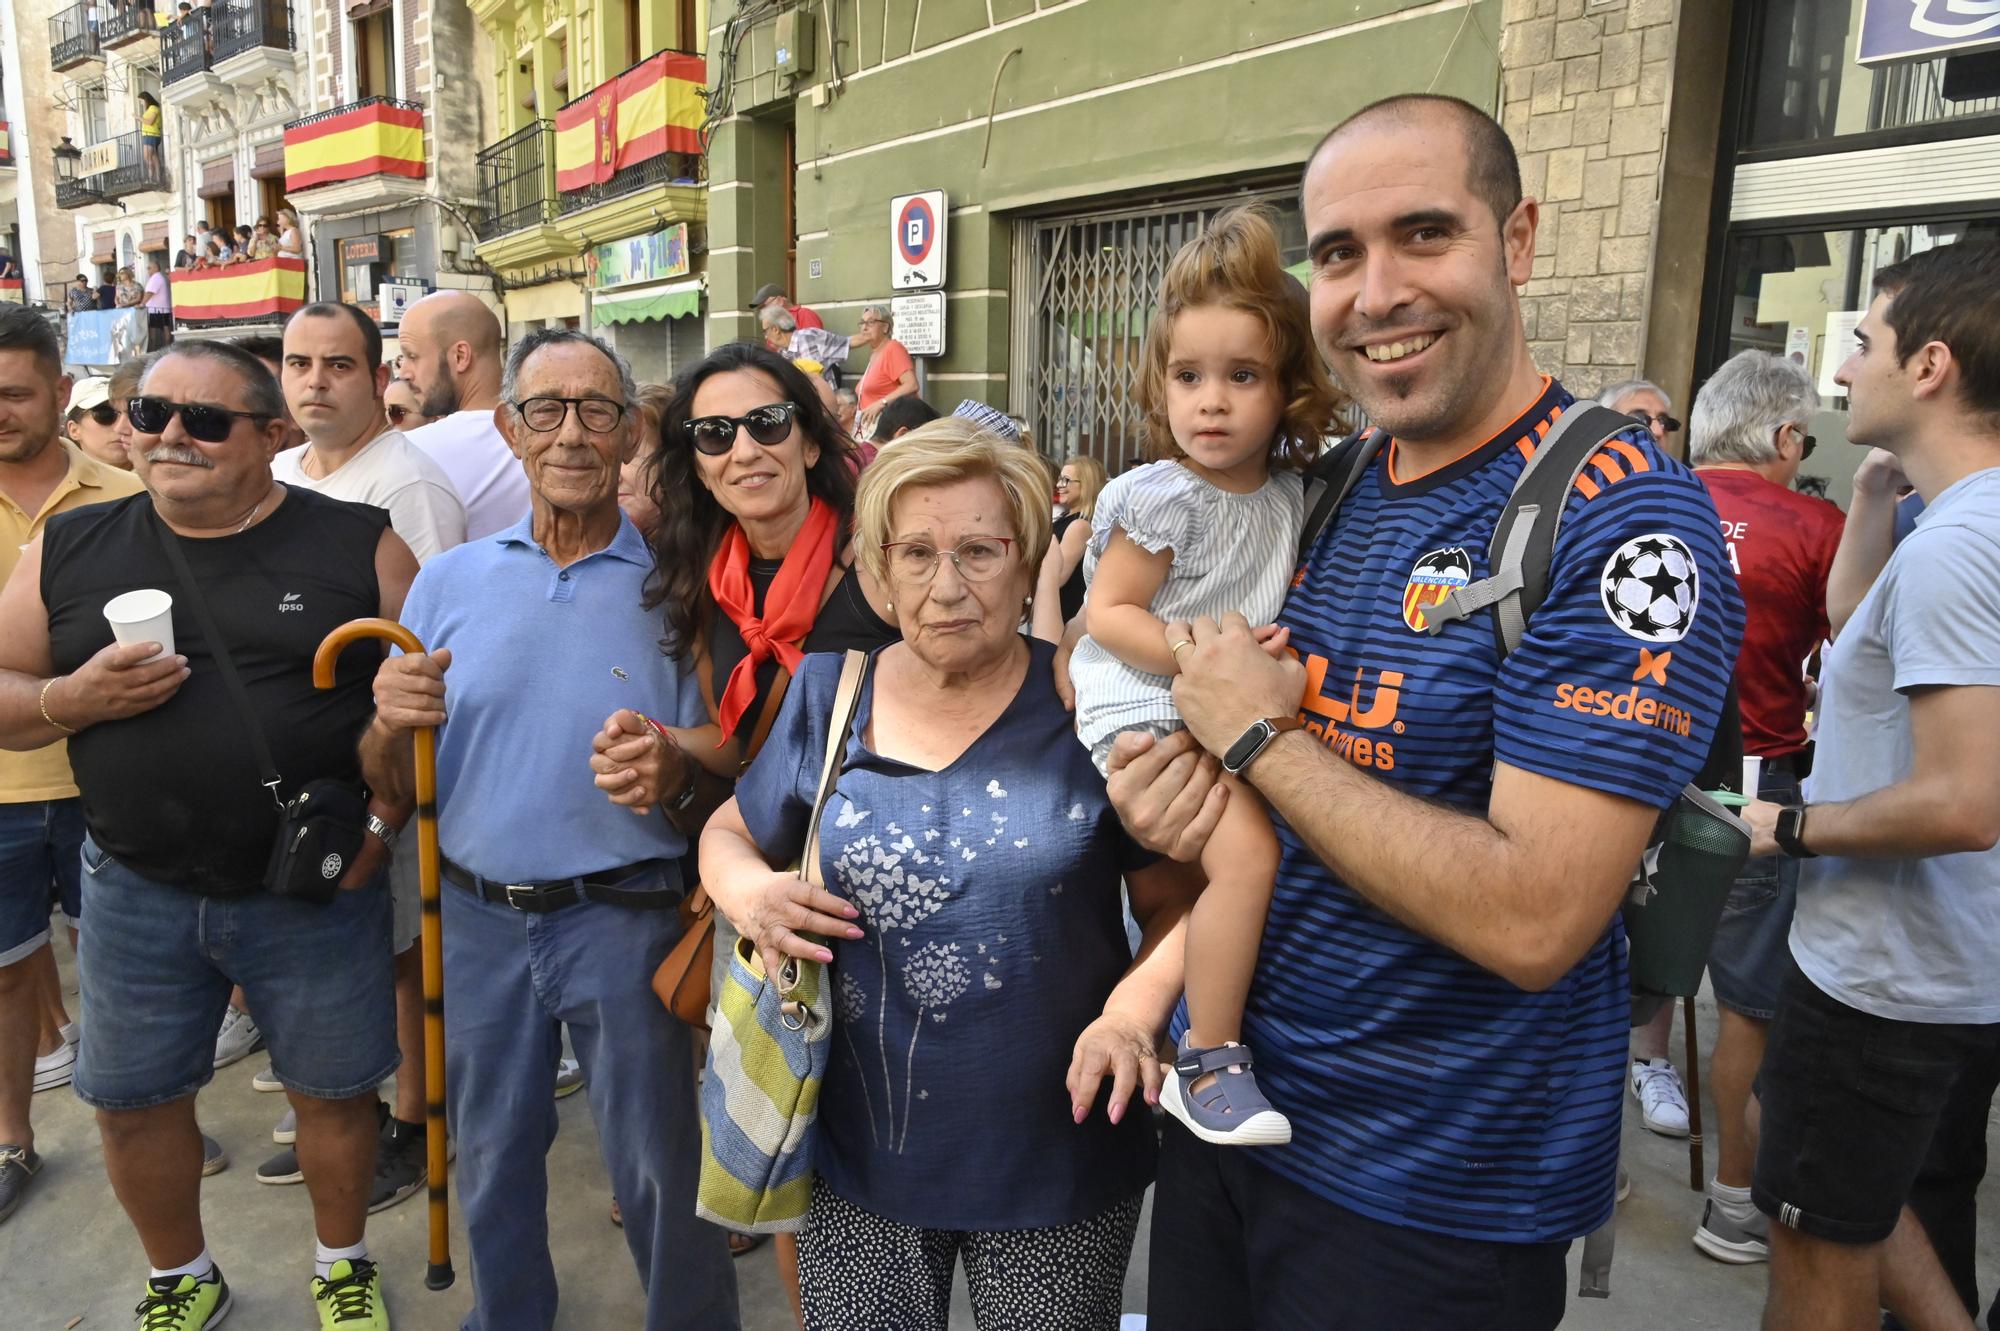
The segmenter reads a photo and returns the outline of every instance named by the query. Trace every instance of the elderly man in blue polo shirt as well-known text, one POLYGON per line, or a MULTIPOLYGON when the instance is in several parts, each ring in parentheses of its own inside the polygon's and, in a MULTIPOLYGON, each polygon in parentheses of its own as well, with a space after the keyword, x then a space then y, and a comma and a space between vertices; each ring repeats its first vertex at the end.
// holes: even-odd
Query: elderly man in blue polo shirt
POLYGON ((659 624, 641 608, 652 554, 618 504, 619 469, 640 444, 637 393, 627 364, 604 343, 582 332, 548 329, 518 342, 508 360, 495 421, 528 473, 533 509, 519 525, 436 556, 413 585, 402 619, 430 651, 386 660, 376 682, 377 714, 362 742, 363 766, 376 789, 408 790, 412 728, 437 724, 448 1099, 476 1289, 465 1331, 544 1331, 554 1325, 558 1290, 548 1245, 546 1152, 558 1129, 553 1095, 562 1023, 568 1024, 647 1303, 647 1331, 707 1331, 740 1325, 725 1235, 693 1216, 700 1147, 689 1033, 650 993, 650 977, 678 935, 679 864, 695 819, 716 796, 678 741, 707 719, 695 680, 658 648, 659 624), (636 805, 639 772, 647 788, 669 792, 658 809, 636 805))

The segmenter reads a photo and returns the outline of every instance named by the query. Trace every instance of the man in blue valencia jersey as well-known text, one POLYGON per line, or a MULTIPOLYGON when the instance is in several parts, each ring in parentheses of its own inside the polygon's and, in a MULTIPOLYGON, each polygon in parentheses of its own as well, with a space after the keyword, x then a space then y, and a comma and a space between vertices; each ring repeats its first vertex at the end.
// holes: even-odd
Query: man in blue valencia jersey
POLYGON ((1331 370, 1388 440, 1306 557, 1281 616, 1297 659, 1272 662, 1240 618, 1168 626, 1168 642, 1191 640, 1174 693, 1190 731, 1151 745, 1129 736, 1112 764, 1111 796, 1141 841, 1192 859, 1227 798, 1200 750, 1241 762, 1266 719, 1287 724, 1240 768, 1277 813, 1284 856, 1243 1026, 1262 1087, 1295 1126, 1290 1146, 1255 1150, 1211 1148, 1169 1122, 1155 1207, 1149 1301, 1155 1328, 1450 1327, 1534 1331, 1562 1320, 1567 1245, 1602 1224, 1612 1210, 1630 1006, 1617 908, 1657 819, 1706 756, 1735 660, 1743 613, 1706 490, 1638 425, 1600 448, 1567 494, 1546 596, 1504 662, 1485 613, 1427 633, 1424 613, 1455 586, 1487 576, 1489 539, 1527 456, 1573 399, 1530 359, 1517 297, 1533 266, 1539 206, 1522 197, 1513 146, 1486 113, 1450 98, 1399 97, 1358 112, 1321 142, 1303 178, 1314 330, 1331 370))

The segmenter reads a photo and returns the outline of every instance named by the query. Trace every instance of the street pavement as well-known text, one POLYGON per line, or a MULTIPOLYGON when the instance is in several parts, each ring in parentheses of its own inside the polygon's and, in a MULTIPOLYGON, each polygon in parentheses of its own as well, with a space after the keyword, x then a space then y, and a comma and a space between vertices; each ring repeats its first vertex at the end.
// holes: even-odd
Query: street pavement
MULTIPOLYGON (((0 1325, 10 1331, 99 1331, 130 1326, 145 1262, 106 1181, 92 1115, 66 1088, 34 1097, 34 1123, 45 1167, 29 1200, 0 1230, 0 1325)), ((1572 1300, 1565 1326, 1582 1331, 1754 1329, 1763 1297, 1764 1267, 1726 1267, 1696 1254, 1689 1241, 1702 1201, 1689 1187, 1687 1144, 1646 1133, 1628 1096, 1625 1150, 1634 1189, 1621 1208, 1610 1300, 1572 1300)), ((204 1182, 204 1215, 210 1246, 236 1291, 231 1327, 306 1331, 316 1324, 307 1291, 313 1236, 304 1188, 258 1185, 253 1171, 275 1149, 268 1133, 285 1108, 282 1095, 254 1093, 250 1078, 267 1063, 261 1052, 217 1074, 198 1099, 201 1125, 230 1151, 231 1167, 204 1182)), ((631 1260, 608 1215, 610 1195, 584 1093, 560 1102, 560 1132, 550 1155, 552 1247, 562 1289, 561 1328, 637 1327, 642 1306, 631 1260)), ((469 1308, 471 1272, 462 1226, 454 1213, 455 1287, 437 1294, 425 1290, 426 1212, 421 1195, 369 1219, 370 1253, 383 1264, 394 1323, 402 1331, 450 1331, 469 1308)), ((767 1246, 736 1262, 745 1331, 786 1331, 790 1323, 767 1246)), ((1132 1314, 1144 1314, 1144 1225, 1123 1305, 1132 1314)), ((1703 998, 1700 1018, 1705 1052, 1716 1026, 1713 1003, 1703 998)), ((952 1326, 973 1327, 960 1284, 952 1326)), ((1992 1240, 1980 1248, 1988 1280, 2000 1266, 1992 1240)), ((1981 1202, 1999 1200, 1990 1181, 1981 1202)))

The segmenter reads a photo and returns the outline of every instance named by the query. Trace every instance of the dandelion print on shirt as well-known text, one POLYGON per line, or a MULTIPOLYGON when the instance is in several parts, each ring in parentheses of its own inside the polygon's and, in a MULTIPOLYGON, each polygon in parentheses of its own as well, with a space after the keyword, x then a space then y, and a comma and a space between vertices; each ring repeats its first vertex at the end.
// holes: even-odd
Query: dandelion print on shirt
MULTIPOLYGON (((1119 904, 1122 873, 1152 860, 1124 832, 1053 688, 1052 646, 1035 642, 1022 688, 1002 714, 955 762, 935 773, 879 756, 862 743, 872 712, 872 674, 821 828, 822 869, 829 889, 858 907, 862 940, 832 940, 835 1040, 820 1102, 819 1172, 838 1195, 902 1224, 951 1229, 1016 1229, 1077 1223, 1141 1191, 1151 1179, 1153 1143, 1148 1114, 1109 1125, 1099 1104, 1084 1126, 1072 1123, 1064 1080, 1072 1047, 1131 961, 1119 904)), ((801 850, 841 661, 831 655, 806 658, 761 755, 737 785, 737 803, 754 842, 776 863, 801 850)))

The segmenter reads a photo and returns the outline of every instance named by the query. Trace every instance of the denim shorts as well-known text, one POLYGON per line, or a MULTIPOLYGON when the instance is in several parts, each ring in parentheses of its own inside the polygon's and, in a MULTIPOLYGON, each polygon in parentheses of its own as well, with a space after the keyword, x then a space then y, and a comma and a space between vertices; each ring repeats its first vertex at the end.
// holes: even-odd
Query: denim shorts
MULTIPOLYGON (((1783 855, 1753 857, 1744 864, 1729 893, 1712 942, 1707 966, 1718 1005, 1748 1018, 1769 1022, 1775 1014, 1780 984, 1790 964, 1789 933, 1794 914, 1799 874, 1799 861, 1783 855)), ((1799 800, 1799 781, 1787 764, 1766 767, 1759 778, 1759 798, 1785 805, 1799 800)))
POLYGON ((0 804, 0 967, 11 966, 32 954, 49 938, 51 910, 58 906, 73 926, 80 917, 80 847, 86 831, 80 800, 73 798, 0 804))
POLYGON ((1889 1237, 1909 1196, 1955 1085, 2000 1048, 2000 1025, 1928 1024, 1887 1019, 1849 1007, 1819 989, 1793 962, 1789 964, 1756 1087, 1762 1117, 1751 1197, 1761 1211, 1796 1231, 1843 1244, 1873 1244, 1889 1237))
POLYGON ((73 1085, 80 1099, 102 1110, 149 1108, 190 1095, 211 1079, 214 1043, 232 984, 240 984, 271 1052, 272 1071, 288 1089, 317 1099, 346 1099, 369 1092, 392 1073, 400 1061, 395 1036, 389 893, 384 879, 338 895, 324 906, 281 899, 264 892, 229 898, 205 897, 142 877, 86 839, 82 853, 84 911, 79 968, 84 1018, 73 1085))

